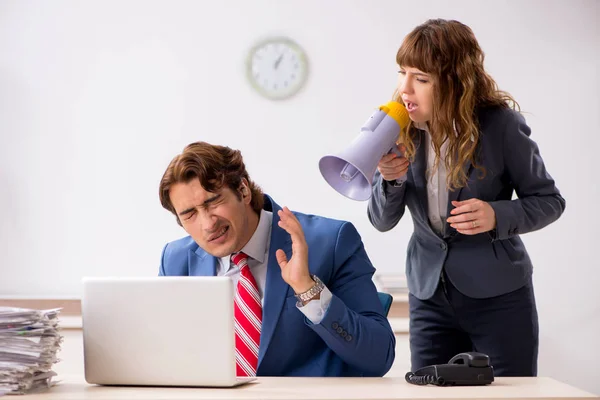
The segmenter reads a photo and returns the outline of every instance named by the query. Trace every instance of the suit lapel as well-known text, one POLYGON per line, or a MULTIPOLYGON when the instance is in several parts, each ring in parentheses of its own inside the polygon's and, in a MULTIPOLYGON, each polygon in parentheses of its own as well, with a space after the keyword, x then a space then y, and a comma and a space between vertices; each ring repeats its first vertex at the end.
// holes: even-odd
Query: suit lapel
MULTIPOLYGON (((286 298, 289 285, 282 279, 281 270, 275 256, 277 249, 282 249, 289 259, 292 255, 292 243, 290 235, 278 226, 279 218, 277 212, 281 209, 269 196, 265 195, 265 209, 273 213, 267 270, 263 308, 263 320, 259 350, 258 365, 259 367, 272 338, 280 316, 286 298)), ((188 255, 189 276, 215 276, 218 259, 209 255, 200 248, 195 251, 190 251, 188 255)))
MULTIPOLYGON (((457 201, 459 198, 463 188, 462 187, 452 191, 448 191, 447 218, 451 216, 450 212, 454 207, 452 204, 453 201, 457 201)), ((450 227, 450 224, 445 220, 444 237, 448 237, 456 235, 456 230, 450 227)), ((467 180, 468 185, 470 175, 472 171, 473 167, 471 162, 469 159, 463 168, 466 172, 467 180)), ((454 157, 457 157, 456 153, 454 157)))
MULTIPOLYGON (((427 142, 425 139, 426 131, 419 130, 420 135, 416 138, 415 145, 417 148, 414 162, 410 165, 409 172, 412 177, 421 208, 422 216, 429 227, 428 208, 427 179, 427 142)), ((447 216, 451 216, 450 211, 453 209, 452 202, 458 200, 462 191, 462 187, 452 191, 448 190, 447 216)), ((457 233, 445 220, 444 237, 453 236, 457 233)), ((467 178, 467 185, 474 166, 469 159, 464 166, 467 178)), ((476 149, 475 154, 478 154, 480 145, 476 149)))
POLYGON ((419 204, 421 209, 421 214, 428 224, 427 210, 428 204, 426 181, 427 159, 427 155, 425 147, 426 142, 424 138, 425 131, 419 130, 419 134, 415 141, 416 152, 414 161, 410 164, 409 173, 411 175, 417 195, 419 204))
POLYGON ((199 247, 194 251, 189 250, 188 256, 189 276, 216 276, 216 267, 218 260, 214 257, 209 255, 205 252, 199 247))
POLYGON ((286 297, 289 286, 282 278, 281 274, 281 270, 275 256, 277 249, 282 249, 290 260, 292 253, 291 245, 292 245, 290 236, 278 226, 279 218, 276 211, 282 209, 267 196, 265 196, 265 203, 270 202, 272 206, 273 218, 271 232, 265 289, 265 294, 263 308, 263 320, 259 350, 258 363, 259 368, 272 338, 280 316, 286 297))

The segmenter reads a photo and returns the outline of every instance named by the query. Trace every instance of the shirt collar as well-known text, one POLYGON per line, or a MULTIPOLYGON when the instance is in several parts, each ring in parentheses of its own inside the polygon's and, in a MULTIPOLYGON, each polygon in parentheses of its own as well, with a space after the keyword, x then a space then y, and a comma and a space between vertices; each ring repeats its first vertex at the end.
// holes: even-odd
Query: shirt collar
POLYGON ((428 133, 429 133, 429 130, 427 122, 413 122, 413 124, 417 129, 422 130, 428 133))
MULTIPOLYGON (((268 245, 271 231, 272 219, 273 217, 271 212, 265 210, 261 210, 257 227, 251 238, 241 250, 244 253, 261 264, 264 263, 267 246, 268 245)), ((221 259, 224 265, 230 265, 230 256, 226 256, 221 259)))
MULTIPOLYGON (((424 131, 430 134, 430 133, 427 122, 415 122, 413 123, 416 128, 424 131)), ((456 129, 456 124, 454 119, 453 121, 453 125, 454 133, 457 134, 456 129)), ((471 142, 474 142, 475 140, 474 136, 472 134, 471 136, 471 142)))

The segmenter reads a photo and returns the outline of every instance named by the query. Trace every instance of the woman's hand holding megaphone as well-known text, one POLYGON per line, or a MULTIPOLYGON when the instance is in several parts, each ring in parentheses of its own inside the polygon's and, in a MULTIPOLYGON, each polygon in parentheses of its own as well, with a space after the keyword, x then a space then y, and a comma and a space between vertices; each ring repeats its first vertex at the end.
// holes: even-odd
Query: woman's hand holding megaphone
MULTIPOLYGON (((394 181, 406 175, 410 164, 408 159, 403 156, 398 155, 392 151, 382 157, 377 166, 378 170, 384 179, 388 181, 394 181)), ((401 144, 396 146, 401 154, 405 154, 406 149, 404 145, 401 144)))

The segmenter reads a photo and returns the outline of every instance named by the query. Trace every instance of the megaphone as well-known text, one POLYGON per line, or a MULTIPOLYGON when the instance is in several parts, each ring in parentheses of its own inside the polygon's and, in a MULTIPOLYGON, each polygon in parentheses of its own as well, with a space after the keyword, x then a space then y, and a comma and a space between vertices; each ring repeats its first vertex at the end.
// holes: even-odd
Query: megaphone
POLYGON ((377 111, 373 113, 361 129, 361 132, 347 148, 336 155, 328 155, 321 158, 319 162, 319 169, 325 180, 339 193, 353 200, 364 201, 370 199, 372 192, 372 181, 378 164, 382 156, 392 151, 401 156, 403 155, 397 150, 396 142, 402 130, 408 126, 409 116, 405 107, 400 102, 392 101, 379 107, 377 111))

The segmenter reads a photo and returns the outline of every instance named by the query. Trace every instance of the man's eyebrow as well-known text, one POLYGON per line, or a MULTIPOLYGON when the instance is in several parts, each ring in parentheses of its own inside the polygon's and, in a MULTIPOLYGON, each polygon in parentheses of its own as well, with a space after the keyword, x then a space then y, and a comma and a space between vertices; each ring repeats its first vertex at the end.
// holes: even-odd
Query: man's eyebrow
MULTIPOLYGON (((206 200, 202 203, 202 206, 205 207, 211 203, 212 203, 216 201, 221 198, 221 194, 218 194, 206 200)), ((192 212, 195 211, 196 207, 191 207, 178 213, 179 216, 183 216, 192 212)))
POLYGON ((179 216, 183 216, 192 212, 195 211, 195 207, 190 207, 192 208, 189 208, 180 212, 181 213, 178 213, 179 216))

